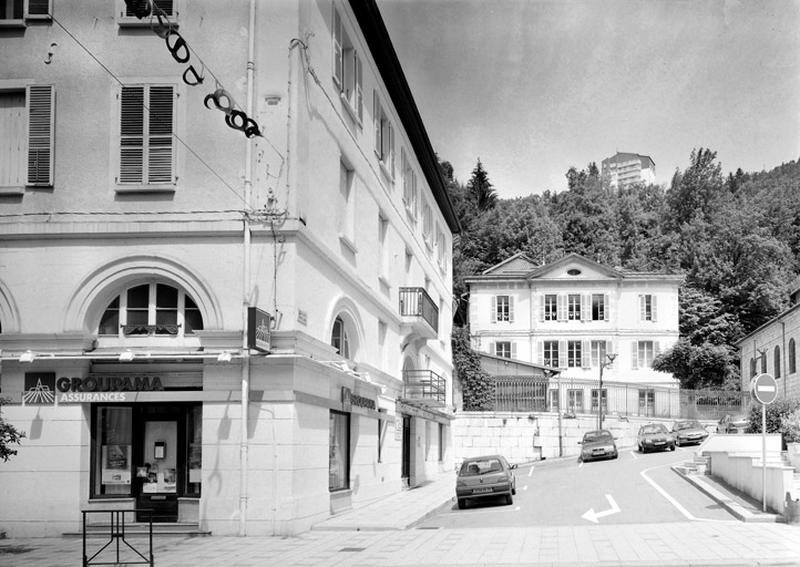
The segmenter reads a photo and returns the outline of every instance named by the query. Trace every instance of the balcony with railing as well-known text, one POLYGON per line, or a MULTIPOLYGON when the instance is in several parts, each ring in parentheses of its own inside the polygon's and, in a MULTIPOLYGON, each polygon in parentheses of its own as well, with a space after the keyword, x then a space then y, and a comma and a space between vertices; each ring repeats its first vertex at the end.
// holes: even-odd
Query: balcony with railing
POLYGON ((445 378, 430 370, 405 370, 403 374, 404 387, 403 392, 403 399, 407 401, 412 401, 431 406, 444 406, 446 402, 446 382, 445 378))
POLYGON ((438 336, 439 309, 423 287, 404 287, 399 289, 399 309, 405 323, 409 325, 416 334, 424 338, 433 339, 438 336))

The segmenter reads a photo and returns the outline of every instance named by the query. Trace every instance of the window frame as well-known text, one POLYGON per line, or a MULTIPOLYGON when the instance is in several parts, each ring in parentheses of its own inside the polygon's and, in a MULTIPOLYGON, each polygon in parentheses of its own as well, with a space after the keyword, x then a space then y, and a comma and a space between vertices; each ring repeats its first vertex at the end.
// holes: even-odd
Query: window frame
POLYGON ((787 362, 788 364, 788 374, 794 374, 796 371, 796 343, 794 338, 790 338, 788 342, 787 362))
POLYGON ((544 365, 556 368, 559 367, 559 340, 544 340, 542 347, 543 361, 544 365), (548 359, 548 350, 551 355, 548 359), (553 357, 553 353, 556 355, 553 357))
POLYGON ((496 341, 495 344, 494 352, 493 354, 498 357, 512 359, 512 341, 496 341))
POLYGON ((331 409, 329 412, 329 481, 328 492, 332 493, 346 491, 350 489, 350 484, 351 464, 350 460, 351 438, 351 430, 352 426, 350 413, 340 411, 331 409), (342 454, 344 462, 344 472, 341 486, 334 487, 331 481, 333 470, 333 447, 331 444, 334 438, 334 428, 335 416, 344 418, 345 422, 345 442, 342 454))
POLYGON ((567 295, 567 319, 570 321, 581 321, 581 294, 571 294, 573 293, 567 295))
POLYGON ((359 127, 363 129, 363 65, 359 53, 344 24, 344 20, 337 9, 333 6, 332 47, 333 56, 332 75, 334 84, 338 90, 339 96, 347 113, 359 127))
POLYGON ((584 409, 584 390, 579 388, 567 389, 567 408, 570 413, 582 413, 584 409))
POLYGON ((591 321, 601 321, 608 320, 607 313, 606 298, 606 294, 591 294, 591 321))
MULTIPOLYGON (((120 28, 140 27, 151 27, 152 24, 158 22, 154 15, 149 15, 140 19, 133 15, 127 15, 127 6, 124 0, 116 0, 114 5, 115 13, 115 21, 120 28)), ((176 29, 180 26, 183 0, 172 0, 171 13, 167 13, 172 28, 176 29)), ((161 3, 157 2, 162 9, 161 3)))
POLYGON ((567 368, 583 368, 583 363, 582 340, 567 340, 567 368))
POLYGON ((544 294, 544 303, 543 307, 544 321, 558 321, 558 294, 544 294))
POLYGON ((374 150, 379 163, 380 168, 385 177, 393 184, 395 179, 395 133, 393 124, 386 110, 381 102, 380 96, 376 89, 373 92, 373 109, 374 113, 373 117, 375 130, 375 143, 374 150))
POLYGON ((52 15, 53 0, 47 0, 43 3, 41 0, 34 2, 37 11, 31 11, 31 0, 19 0, 21 5, 21 17, 17 18, 13 17, 4 18, 0 18, 0 28, 22 28, 27 27, 27 22, 33 20, 52 20, 52 15), (41 10, 46 7, 45 11, 41 10))
POLYGON ((597 414, 599 410, 598 395, 601 401, 599 403, 602 404, 602 408, 603 413, 608 413, 608 389, 604 387, 602 390, 599 388, 591 388, 591 413, 597 414))

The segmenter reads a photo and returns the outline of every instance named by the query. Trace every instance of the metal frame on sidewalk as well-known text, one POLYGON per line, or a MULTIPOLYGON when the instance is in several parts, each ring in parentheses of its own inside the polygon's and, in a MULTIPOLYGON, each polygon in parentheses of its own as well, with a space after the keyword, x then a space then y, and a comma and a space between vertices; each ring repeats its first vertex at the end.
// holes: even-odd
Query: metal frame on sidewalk
POLYGON ((82 563, 83 567, 106 565, 122 566, 127 565, 147 565, 153 567, 154 563, 153 548, 153 531, 152 510, 144 509, 114 510, 104 509, 102 510, 82 510, 82 563), (92 514, 105 514, 109 514, 109 526, 108 541, 90 557, 87 554, 87 515, 92 514), (149 548, 146 556, 141 552, 132 546, 130 542, 126 540, 126 514, 142 514, 147 515, 149 548), (115 561, 94 561, 103 552, 115 543, 115 561), (141 561, 121 561, 120 554, 125 549, 121 543, 143 560, 141 561))

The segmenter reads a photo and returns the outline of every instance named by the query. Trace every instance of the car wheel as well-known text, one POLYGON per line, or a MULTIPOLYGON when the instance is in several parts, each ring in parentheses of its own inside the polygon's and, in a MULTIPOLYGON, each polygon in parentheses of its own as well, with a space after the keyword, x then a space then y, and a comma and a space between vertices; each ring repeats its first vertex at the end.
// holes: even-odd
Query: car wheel
POLYGON ((508 505, 512 505, 513 503, 513 497, 511 494, 507 494, 506 497, 506 504, 508 505))
POLYGON ((675 445, 673 444, 669 446, 669 450, 671 451, 675 451, 675 445))
POLYGON ((638 443, 637 445, 637 449, 641 454, 643 451, 643 449, 641 443, 638 443))
POLYGON ((648 451, 647 447, 643 445, 642 444, 640 452, 643 454, 646 454, 648 451))
POLYGON ((512 495, 516 495, 516 488, 514 488, 516 487, 512 488, 512 492, 511 493, 512 495))
POLYGON ((676 447, 680 447, 680 443, 677 439, 675 442, 675 445, 676 447))
POLYGON ((460 498, 458 500, 458 508, 462 510, 466 508, 466 499, 460 498))

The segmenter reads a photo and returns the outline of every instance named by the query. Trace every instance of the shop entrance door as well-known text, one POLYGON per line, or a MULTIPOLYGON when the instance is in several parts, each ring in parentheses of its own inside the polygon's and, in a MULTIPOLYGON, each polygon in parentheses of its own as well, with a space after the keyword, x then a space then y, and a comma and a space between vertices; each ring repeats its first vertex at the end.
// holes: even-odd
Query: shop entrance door
POLYGON ((411 417, 403 414, 402 418, 403 422, 402 427, 402 469, 401 476, 406 485, 410 486, 411 458, 411 417))
MULTIPOLYGON (((183 449, 185 444, 184 433, 179 413, 166 408, 157 410, 149 408, 144 411, 140 422, 141 433, 138 437, 141 441, 137 454, 136 482, 134 488, 136 492, 136 508, 153 510, 152 517, 154 522, 178 522, 178 488, 184 472, 178 464, 186 461, 183 449)), ((137 521, 144 521, 148 519, 148 514, 138 514, 137 521)))

